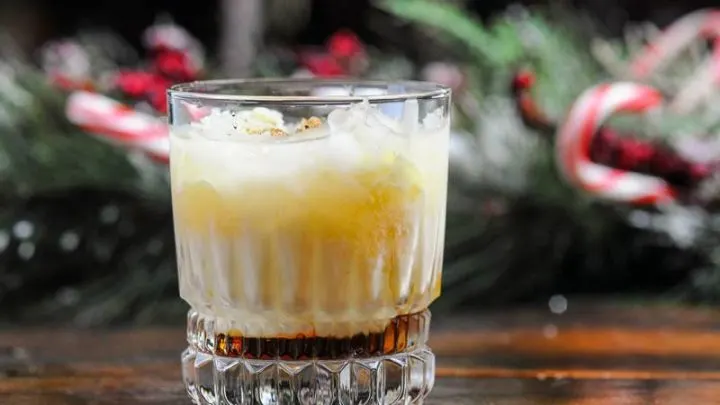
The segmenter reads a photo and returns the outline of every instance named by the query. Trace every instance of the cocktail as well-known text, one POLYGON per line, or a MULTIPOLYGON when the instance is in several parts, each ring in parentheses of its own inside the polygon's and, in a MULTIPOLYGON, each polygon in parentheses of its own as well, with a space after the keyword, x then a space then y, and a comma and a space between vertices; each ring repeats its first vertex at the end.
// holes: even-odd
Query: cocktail
POLYGON ((430 319, 429 304, 440 295, 447 192, 450 90, 431 83, 306 80, 236 80, 200 82, 175 86, 170 90, 171 164, 172 195, 181 297, 190 304, 187 329, 188 347, 182 355, 183 379, 191 399, 198 404, 390 404, 421 403, 434 385, 434 356, 426 344, 430 319))

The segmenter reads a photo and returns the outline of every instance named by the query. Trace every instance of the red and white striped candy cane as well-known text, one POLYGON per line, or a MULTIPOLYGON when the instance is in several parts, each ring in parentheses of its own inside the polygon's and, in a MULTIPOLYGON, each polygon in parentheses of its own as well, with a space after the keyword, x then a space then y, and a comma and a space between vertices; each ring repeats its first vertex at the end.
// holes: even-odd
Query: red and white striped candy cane
POLYGON ((99 137, 104 140, 119 144, 129 148, 143 151, 155 159, 165 162, 169 161, 169 149, 168 126, 162 119, 138 111, 100 94, 82 91, 71 93, 66 106, 66 116, 70 121, 84 130, 99 137))
POLYGON ((666 63, 674 58, 694 41, 701 39, 708 39, 713 41, 713 51, 711 55, 683 86, 669 106, 674 110, 681 113, 689 112, 711 93, 720 82, 720 29, 720 10, 709 9, 696 11, 681 18, 665 30, 641 52, 639 56, 632 62, 630 67, 632 75, 635 79, 647 79, 662 68, 666 63))
POLYGON ((671 202, 676 197, 672 187, 662 179, 652 176, 620 170, 595 163, 590 160, 590 149, 594 135, 606 119, 617 113, 642 113, 663 104, 662 95, 656 90, 650 87, 631 83, 622 82, 610 84, 601 84, 586 91, 573 105, 566 119, 559 128, 556 145, 556 157, 560 170, 569 181, 588 192, 607 199, 638 204, 655 204, 671 202))
POLYGON ((672 24, 666 29, 639 54, 631 63, 631 71, 634 78, 643 79, 649 77, 664 66, 668 61, 673 59, 693 42, 699 39, 717 39, 720 35, 720 10, 708 9, 694 12, 686 15, 672 24))

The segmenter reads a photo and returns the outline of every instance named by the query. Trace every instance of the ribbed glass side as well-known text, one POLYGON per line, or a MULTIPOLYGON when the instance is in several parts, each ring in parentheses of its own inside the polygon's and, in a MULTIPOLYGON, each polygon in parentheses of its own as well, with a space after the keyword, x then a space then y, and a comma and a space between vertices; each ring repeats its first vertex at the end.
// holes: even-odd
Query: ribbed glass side
MULTIPOLYGON (((181 296, 196 309, 228 319, 243 319, 247 327, 242 331, 266 335, 296 334, 314 329, 323 334, 345 334, 376 328, 373 321, 425 310, 440 293, 443 218, 441 209, 424 214, 420 202, 391 204, 374 207, 373 190, 361 190, 360 197, 345 200, 360 201, 357 208, 335 196, 321 201, 340 201, 335 208, 313 208, 322 214, 312 215, 311 208, 303 209, 301 214, 292 214, 291 209, 283 205, 300 205, 305 201, 276 195, 275 207, 267 208, 270 214, 252 214, 254 223, 249 220, 242 223, 248 230, 233 229, 231 219, 245 215, 242 210, 226 211, 207 208, 220 204, 206 202, 213 192, 201 189, 193 196, 187 186, 175 199, 178 215, 175 226, 181 296), (191 208, 182 205, 188 201, 206 201, 191 208), (194 223, 187 219, 190 214, 201 218, 194 223), (285 220, 278 212, 294 217, 285 220)), ((220 199, 227 206, 240 206, 235 200, 220 199)), ((396 186, 389 183, 386 188, 394 193, 396 186)), ((320 195, 321 190, 307 195, 320 195)))
POLYGON ((447 180, 447 155, 448 127, 379 136, 387 129, 360 128, 376 116, 357 105, 360 120, 354 130, 331 131, 327 127, 322 138, 279 145, 209 140, 219 130, 214 126, 194 126, 200 133, 187 137, 178 127, 173 134, 171 163, 172 195, 181 297, 195 309, 226 319, 245 320, 244 333, 267 336, 306 334, 313 330, 321 335, 349 335, 378 328, 373 322, 424 310, 439 296, 441 287, 447 180))

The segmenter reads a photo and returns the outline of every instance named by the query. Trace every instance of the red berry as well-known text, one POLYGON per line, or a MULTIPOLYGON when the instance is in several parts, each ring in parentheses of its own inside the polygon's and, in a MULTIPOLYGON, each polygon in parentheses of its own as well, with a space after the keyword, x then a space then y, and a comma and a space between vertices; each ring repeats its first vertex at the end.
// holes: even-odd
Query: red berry
POLYGON ((115 80, 115 84, 119 90, 129 97, 138 98, 142 97, 154 83, 156 79, 154 74, 146 72, 126 71, 122 71, 117 76, 115 80))
POLYGON ((513 78, 513 88, 516 90, 524 90, 532 88, 535 83, 536 79, 535 75, 531 71, 523 70, 516 74, 513 78))
POLYGON ((166 50, 157 54, 153 62, 154 69, 162 75, 175 81, 190 81, 196 79, 198 73, 189 55, 183 52, 172 50, 166 50))
POLYGON ((342 30, 332 35, 328 41, 327 47, 330 54, 336 58, 352 58, 364 53, 365 48, 363 44, 355 34, 349 31, 342 30))
POLYGON ((331 77, 342 76, 347 73, 340 63, 331 57, 326 55, 321 56, 314 56, 305 58, 304 64, 312 74, 321 77, 331 77))

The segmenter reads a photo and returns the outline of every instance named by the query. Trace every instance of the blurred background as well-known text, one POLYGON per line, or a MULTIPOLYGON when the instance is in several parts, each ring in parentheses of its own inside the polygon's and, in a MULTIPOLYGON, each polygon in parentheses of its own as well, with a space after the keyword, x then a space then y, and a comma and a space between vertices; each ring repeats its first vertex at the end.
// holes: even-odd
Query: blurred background
POLYGON ((164 132, 165 89, 173 83, 208 78, 266 76, 351 76, 388 79, 420 79, 444 83, 455 90, 443 295, 434 305, 434 311, 469 311, 490 306, 545 305, 560 313, 575 299, 687 302, 712 306, 720 300, 720 218, 718 214, 720 145, 719 48, 715 48, 720 22, 709 1, 605 0, 516 2, 503 0, 212 0, 204 2, 157 0, 108 1, 104 0, 0 0, 0 325, 51 323, 79 326, 180 323, 187 308, 178 297, 168 182, 166 145, 156 135, 164 132), (643 84, 631 105, 612 105, 614 110, 635 112, 625 117, 603 117, 577 103, 578 97, 601 83, 622 81, 643 84), (564 148, 556 139, 559 128, 573 127, 583 145, 568 152, 607 172, 601 183, 589 184, 564 159, 564 148), (660 107, 660 114, 640 111, 645 104, 660 107), (662 103, 648 93, 650 87, 665 99, 662 103), (654 198, 660 188, 666 199, 654 198))

